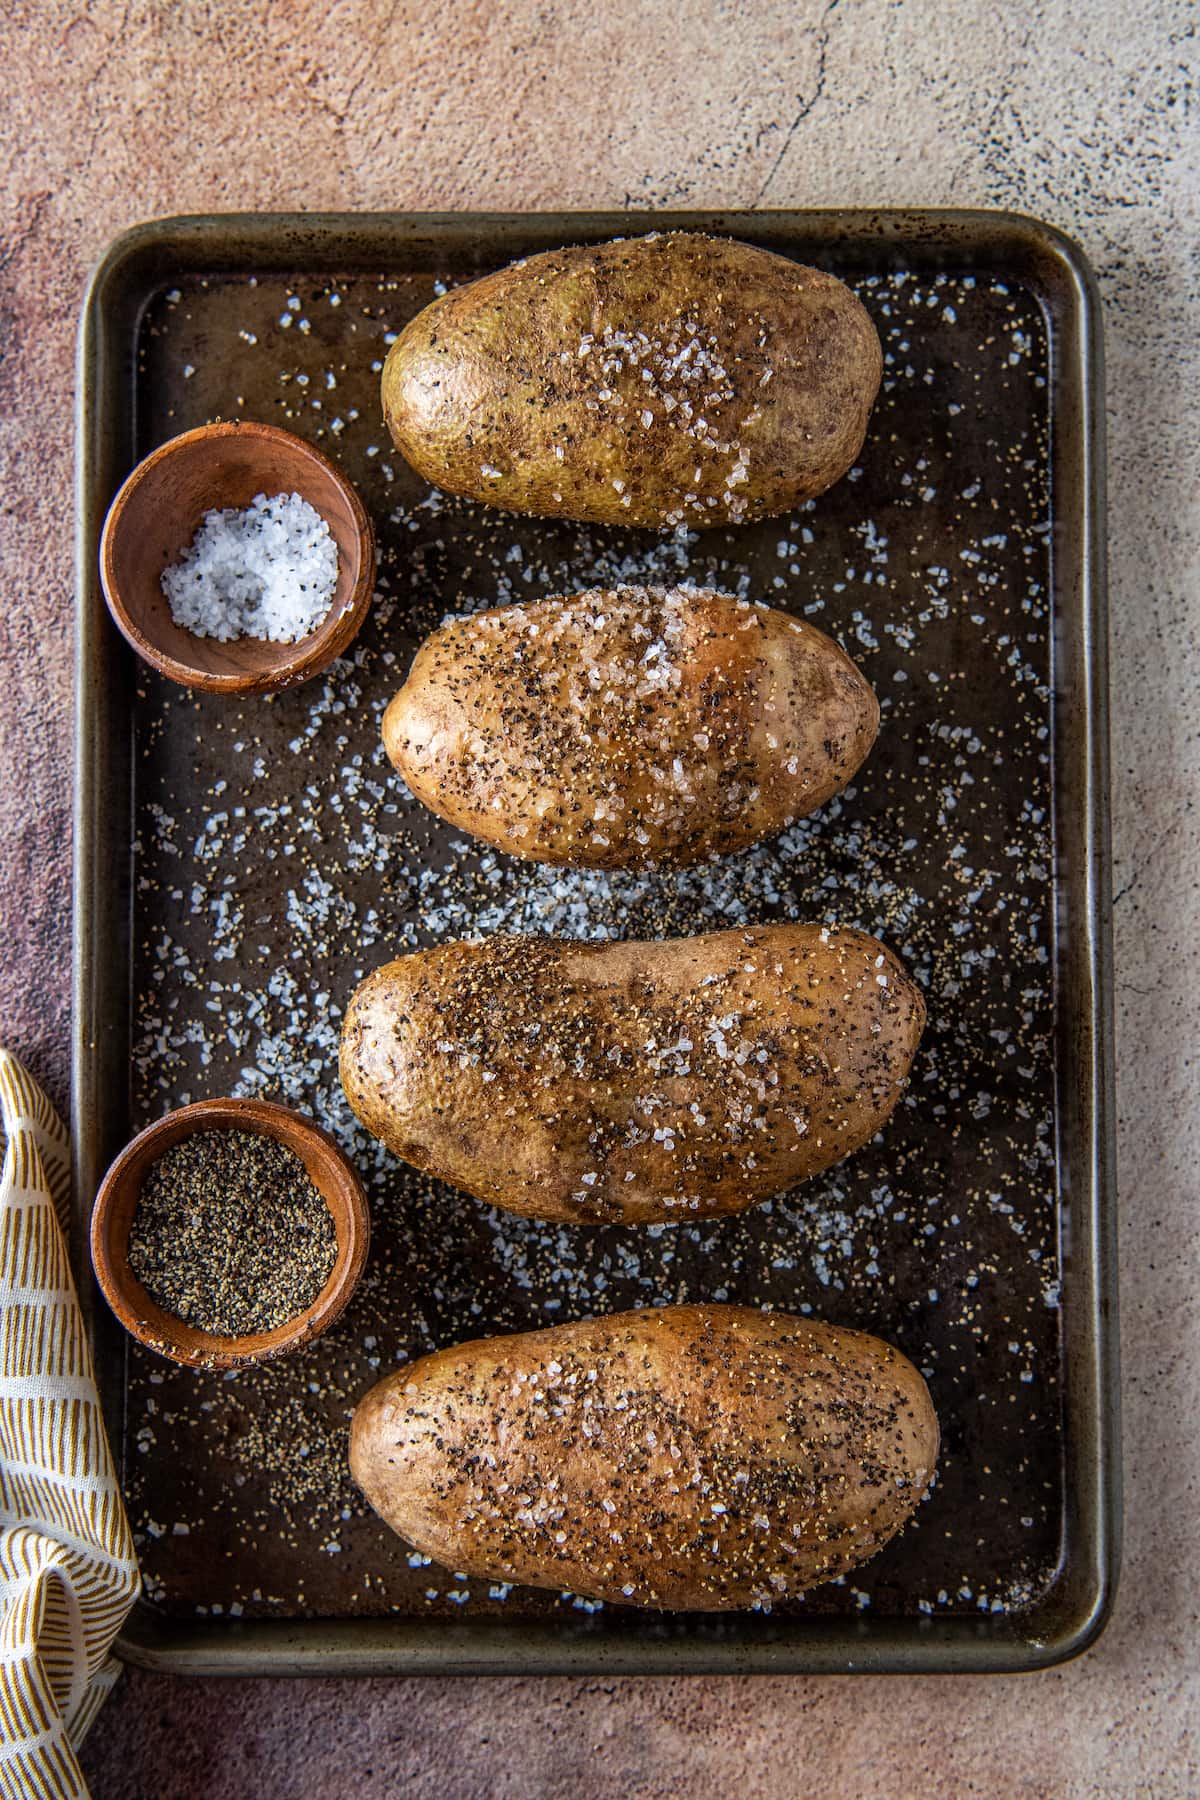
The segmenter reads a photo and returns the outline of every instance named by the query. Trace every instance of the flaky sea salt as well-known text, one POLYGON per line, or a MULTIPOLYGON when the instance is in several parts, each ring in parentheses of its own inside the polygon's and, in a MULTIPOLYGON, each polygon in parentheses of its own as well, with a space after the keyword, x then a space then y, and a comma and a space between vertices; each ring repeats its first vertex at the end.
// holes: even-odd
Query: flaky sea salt
POLYGON ((246 509, 210 510, 182 558, 163 572, 162 585, 176 623, 196 635, 224 641, 245 637, 284 643, 296 642, 314 631, 329 610, 337 580, 337 547, 325 519, 297 493, 268 496, 259 493, 246 509))

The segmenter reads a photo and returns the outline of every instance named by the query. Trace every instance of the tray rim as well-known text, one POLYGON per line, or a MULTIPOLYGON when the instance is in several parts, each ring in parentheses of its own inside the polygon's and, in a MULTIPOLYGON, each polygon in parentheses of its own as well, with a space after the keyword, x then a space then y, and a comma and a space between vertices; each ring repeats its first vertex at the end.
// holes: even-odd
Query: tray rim
POLYGON ((76 412, 76 684, 72 970, 72 1257, 90 1344, 95 1355, 98 1299, 85 1251, 88 1202, 113 1146, 103 1124, 130 1004, 107 938, 128 923, 129 904, 100 817, 104 792, 130 778, 129 755, 106 727, 112 673, 125 651, 113 641, 96 574, 96 547, 116 468, 131 463, 134 420, 121 384, 141 302, 131 306, 131 291, 153 275, 368 266, 403 244, 448 242, 468 229, 503 256, 505 241, 543 236, 546 244, 675 228, 873 246, 880 268, 946 247, 1002 270, 1009 258, 1038 267, 1061 313, 1050 319, 1052 478, 1062 438, 1078 455, 1078 479, 1066 503, 1055 499, 1052 572, 1054 661, 1071 661, 1071 691, 1056 705, 1054 798, 1056 849, 1069 831, 1076 851, 1054 892, 1077 908, 1064 944, 1056 933, 1057 1007, 1068 1004, 1075 1087, 1065 1096, 1062 1067, 1057 1111, 1078 1110, 1077 1186, 1068 1196, 1072 1272, 1064 1287, 1064 1347, 1069 1313, 1072 1346, 1063 1387, 1064 1506, 1069 1543, 1047 1595, 1029 1613, 1011 1618, 803 1618, 742 1622, 742 1638, 715 1638, 670 1622, 619 1638, 549 1621, 378 1619, 267 1620, 213 1623, 165 1620, 140 1600, 113 1647, 120 1658, 143 1668, 180 1674, 246 1675, 461 1674, 1007 1673, 1052 1667, 1086 1650, 1103 1631, 1113 1604, 1120 1563, 1121 1507, 1110 896, 1103 322, 1096 278, 1080 246, 1064 232, 1026 215, 979 208, 831 208, 746 210, 403 213, 239 213, 178 215, 137 224, 114 239, 89 281, 78 330, 76 412), (1075 764, 1077 817, 1060 820, 1058 767, 1069 756, 1075 764))

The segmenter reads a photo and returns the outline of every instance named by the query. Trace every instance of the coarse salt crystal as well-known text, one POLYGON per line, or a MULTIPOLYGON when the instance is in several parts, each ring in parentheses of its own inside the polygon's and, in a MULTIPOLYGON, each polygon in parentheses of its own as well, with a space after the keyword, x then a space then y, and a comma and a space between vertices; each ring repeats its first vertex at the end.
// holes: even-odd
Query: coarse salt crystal
POLYGON ((242 637, 275 642, 293 643, 311 634, 327 614, 336 588, 338 561, 336 544, 325 520, 300 494, 257 495, 246 509, 209 510, 193 540, 177 562, 165 570, 160 581, 175 622, 195 635, 225 641, 242 637))

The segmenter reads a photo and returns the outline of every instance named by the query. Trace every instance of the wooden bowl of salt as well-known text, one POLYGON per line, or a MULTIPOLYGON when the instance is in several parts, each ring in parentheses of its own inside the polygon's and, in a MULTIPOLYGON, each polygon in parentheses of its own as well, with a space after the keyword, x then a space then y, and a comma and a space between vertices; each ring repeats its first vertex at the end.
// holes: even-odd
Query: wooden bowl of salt
POLYGON ((190 688, 235 694, 271 691, 305 682, 347 649, 366 617, 375 584, 376 552, 372 524, 356 491, 331 461, 309 443, 277 427, 250 421, 203 426, 172 439, 145 458, 126 479, 110 507, 101 536, 100 569, 104 596, 114 621, 132 647, 160 673, 190 688))

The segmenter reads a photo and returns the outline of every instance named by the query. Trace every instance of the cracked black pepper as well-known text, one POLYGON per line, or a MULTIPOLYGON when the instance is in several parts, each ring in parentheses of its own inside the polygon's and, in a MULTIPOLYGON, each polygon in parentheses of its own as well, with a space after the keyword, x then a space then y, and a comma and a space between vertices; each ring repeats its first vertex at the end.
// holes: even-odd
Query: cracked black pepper
POLYGON ((332 1274, 337 1250, 335 1225, 325 1202, 295 1152, 272 1139, 249 1132, 213 1130, 196 1133, 167 1150, 148 1171, 135 1207, 128 1245, 129 1267, 136 1278, 162 1308, 191 1327, 224 1336, 242 1336, 275 1330, 311 1306, 332 1274))

